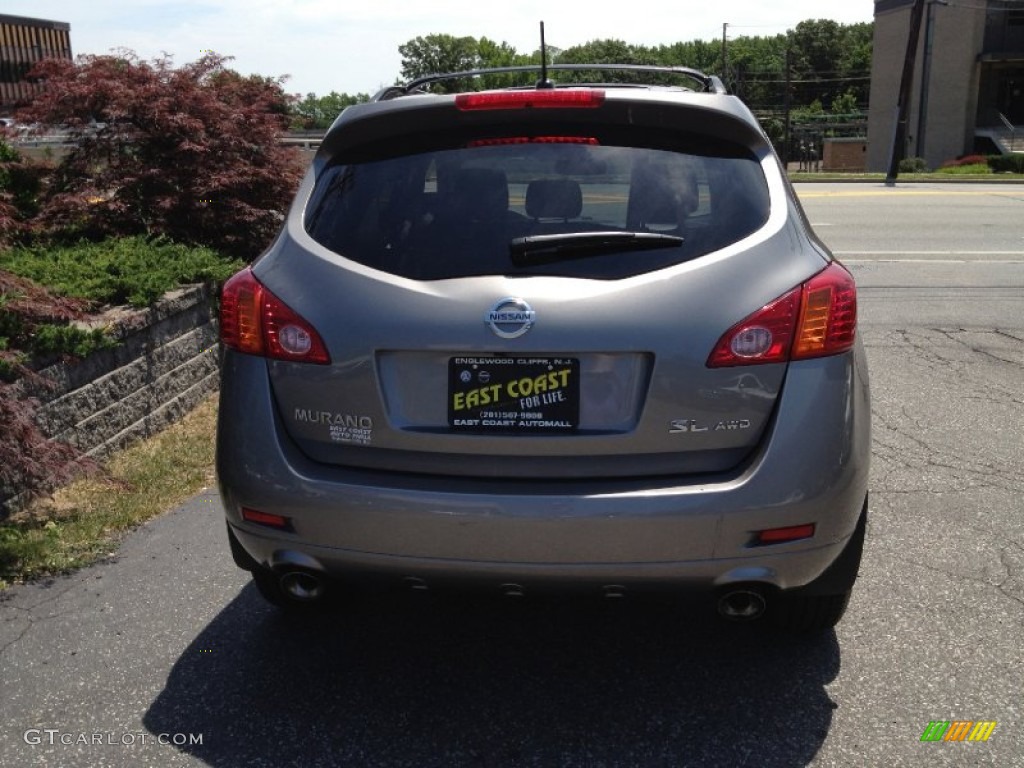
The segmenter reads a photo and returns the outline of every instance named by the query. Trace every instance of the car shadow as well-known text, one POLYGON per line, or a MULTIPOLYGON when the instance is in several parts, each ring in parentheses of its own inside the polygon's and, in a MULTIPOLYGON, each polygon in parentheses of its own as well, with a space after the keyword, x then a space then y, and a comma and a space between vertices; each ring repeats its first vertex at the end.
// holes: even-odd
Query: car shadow
POLYGON ((199 635, 173 667, 165 687, 146 712, 143 723, 152 733, 202 734, 202 743, 178 747, 211 766, 506 766, 531 765, 802 766, 811 761, 827 736, 835 706, 824 687, 838 674, 841 654, 833 631, 810 639, 781 635, 753 626, 725 625, 696 606, 679 607, 663 601, 582 602, 578 600, 378 595, 353 601, 328 615, 295 620, 266 605, 250 584, 199 635))

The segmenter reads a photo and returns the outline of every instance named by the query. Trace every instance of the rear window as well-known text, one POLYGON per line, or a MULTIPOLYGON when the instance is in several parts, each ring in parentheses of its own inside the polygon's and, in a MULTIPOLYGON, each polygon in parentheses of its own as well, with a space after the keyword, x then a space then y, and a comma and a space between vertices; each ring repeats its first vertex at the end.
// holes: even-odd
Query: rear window
POLYGON ((597 279, 618 279, 656 270, 705 255, 738 241, 765 225, 769 212, 769 195, 759 162, 743 148, 714 144, 711 151, 690 140, 685 147, 611 145, 591 137, 558 137, 470 140, 459 146, 424 150, 421 136, 416 153, 399 155, 363 151, 327 168, 320 177, 307 210, 306 228, 315 241, 344 257, 379 270, 420 281, 479 275, 558 275, 597 279), (645 233, 645 248, 569 248, 569 255, 518 263, 511 255, 513 242, 540 237, 555 244, 571 242, 575 233, 623 233, 645 233))

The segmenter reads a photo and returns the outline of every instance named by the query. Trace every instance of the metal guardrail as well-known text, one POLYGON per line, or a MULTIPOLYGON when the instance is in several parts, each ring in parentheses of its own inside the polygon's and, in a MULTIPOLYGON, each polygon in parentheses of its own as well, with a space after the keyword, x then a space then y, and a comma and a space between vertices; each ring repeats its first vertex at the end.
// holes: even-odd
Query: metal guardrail
POLYGON ((52 135, 29 135, 15 136, 12 141, 15 146, 29 147, 56 146, 69 146, 73 144, 65 135, 54 134, 52 135))
MULTIPOLYGON (((66 134, 22 134, 9 137, 7 138, 15 147, 34 149, 73 147, 74 143, 66 134)), ((304 150, 311 151, 317 150, 322 142, 324 136, 323 132, 286 133, 278 140, 281 145, 294 146, 304 150)))
POLYGON ((293 146, 308 151, 316 151, 320 146, 322 142, 324 133, 318 133, 313 135, 284 134, 279 140, 279 143, 286 146, 293 146))

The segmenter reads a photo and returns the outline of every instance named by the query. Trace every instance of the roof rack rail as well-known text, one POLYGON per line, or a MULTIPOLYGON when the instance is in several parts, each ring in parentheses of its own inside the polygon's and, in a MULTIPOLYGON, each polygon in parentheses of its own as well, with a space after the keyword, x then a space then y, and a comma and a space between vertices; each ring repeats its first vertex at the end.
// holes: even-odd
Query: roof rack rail
MULTIPOLYGON (((652 74, 674 75, 686 78, 700 86, 703 92, 726 95, 727 91, 720 78, 688 67, 648 65, 618 64, 598 64, 551 64, 546 66, 546 71, 621 71, 652 74)), ((422 76, 402 85, 391 86, 382 90, 373 97, 373 101, 382 101, 419 92, 426 92, 426 87, 438 82, 497 74, 536 72, 541 72, 545 67, 541 64, 525 65, 494 68, 488 68, 422 76)), ((642 87, 643 83, 615 83, 606 85, 614 85, 620 87, 642 87)), ((581 83, 568 82, 554 84, 554 87, 571 87, 585 85, 581 83)), ((523 88, 539 87, 539 86, 519 86, 523 88)))

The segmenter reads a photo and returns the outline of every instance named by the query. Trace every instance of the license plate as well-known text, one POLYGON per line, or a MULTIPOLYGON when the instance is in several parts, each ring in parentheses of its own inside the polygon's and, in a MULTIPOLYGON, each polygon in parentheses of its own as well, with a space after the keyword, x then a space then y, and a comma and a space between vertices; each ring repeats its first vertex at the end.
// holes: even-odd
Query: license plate
POLYGON ((484 433, 499 432, 515 434, 571 432, 577 428, 579 419, 579 362, 577 358, 487 357, 454 357, 449 360, 448 419, 451 430, 484 433))

